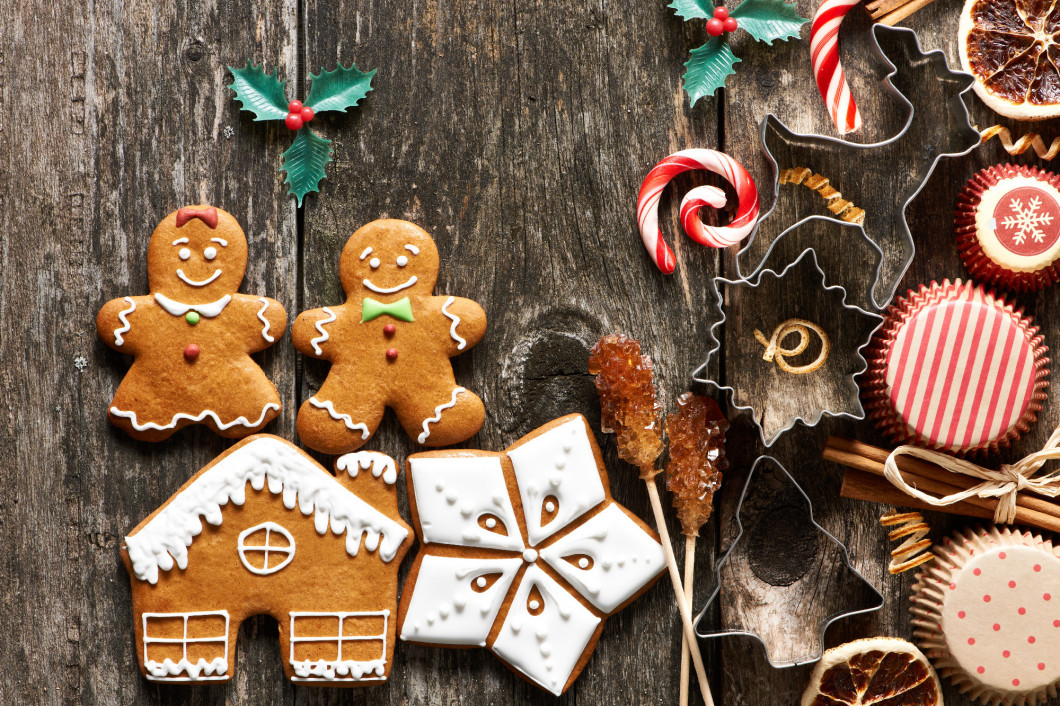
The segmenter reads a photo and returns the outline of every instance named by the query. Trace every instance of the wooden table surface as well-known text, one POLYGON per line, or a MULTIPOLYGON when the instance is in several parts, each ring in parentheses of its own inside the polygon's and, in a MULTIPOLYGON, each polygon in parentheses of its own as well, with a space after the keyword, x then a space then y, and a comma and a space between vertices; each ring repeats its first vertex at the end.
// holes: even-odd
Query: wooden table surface
MULTIPOLYGON (((478 299, 491 319, 481 345, 454 360, 458 381, 482 395, 488 411, 485 427, 465 446, 496 450, 557 415, 580 411, 598 423, 597 399, 585 366, 588 347, 603 333, 619 330, 639 338, 655 361, 661 397, 670 410, 709 348, 711 277, 734 275, 734 253, 701 248, 675 232, 677 196, 693 184, 718 183, 710 177, 683 178, 663 198, 662 225, 677 253, 677 273, 664 277, 652 265, 637 237, 634 206, 640 181, 655 162, 676 149, 707 146, 728 151, 752 170, 768 207, 771 176, 758 137, 760 120, 772 111, 797 132, 833 133, 812 79, 806 39, 766 47, 740 34, 733 47, 742 60, 724 92, 690 109, 680 83, 689 51, 707 37, 701 24, 681 22, 662 0, 487 2, 329 0, 125 2, 26 0, 0 12, 0 411, 0 702, 7 704, 246 704, 553 703, 553 697, 512 675, 489 653, 399 645, 387 686, 346 691, 295 687, 283 679, 275 620, 255 617, 243 626, 234 680, 221 687, 154 686, 139 676, 134 652, 128 577, 118 557, 123 535, 230 443, 197 427, 160 444, 136 443, 107 423, 104 410, 130 361, 97 341, 93 321, 100 306, 111 298, 147 292, 146 246, 156 222, 183 204, 207 202, 233 212, 249 235, 250 262, 242 291, 278 298, 291 314, 341 300, 336 264, 344 242, 356 227, 381 216, 413 220, 436 236, 443 262, 438 291, 478 299), (233 102, 226 67, 249 59, 277 68, 304 95, 307 74, 339 61, 377 70, 375 89, 357 109, 313 122, 336 146, 321 192, 297 210, 276 170, 291 135, 280 123, 256 123, 233 102)), ((827 644, 878 634, 911 637, 907 607, 913 575, 889 577, 884 566, 889 544, 877 520, 884 506, 838 499, 841 470, 818 459, 825 435, 838 432, 881 443, 871 424, 827 419, 817 429, 795 428, 772 448, 814 501, 817 521, 850 547, 853 563, 886 597, 882 611, 838 622, 827 634, 827 644)), ((672 592, 666 578, 607 625, 597 650, 563 704, 671 704, 678 696, 679 626, 672 592)), ((962 183, 978 169, 1007 158, 995 141, 962 158, 943 160, 908 213, 918 252, 901 290, 935 278, 965 276, 952 241, 952 208, 962 183)), ((812 667, 771 669, 760 645, 742 637, 703 642, 717 704, 796 704, 812 667)), ((882 68, 869 49, 868 20, 855 11, 843 29, 843 57, 865 124, 856 141, 884 140, 904 123, 903 111, 879 86, 882 68)), ((744 414, 728 437, 732 463, 715 515, 698 544, 696 610, 705 600, 709 566, 734 536, 734 505, 748 469, 763 448, 744 414)), ((267 431, 295 440, 294 410, 323 382, 327 367, 296 354, 288 335, 259 359, 283 395, 284 413, 267 431)), ((940 0, 908 20, 927 48, 940 48, 956 66, 957 0, 940 0)), ((612 439, 601 436, 616 498, 646 520, 652 515, 642 486, 616 456, 612 439)), ((1047 346, 1060 346, 1055 290, 1017 298, 1042 324, 1047 346)), ((390 415, 370 447, 402 459, 415 450, 390 415)), ((1039 447, 1060 415, 1053 402, 1007 459, 1039 447)), ((736 295, 727 303, 750 328, 769 311, 736 295)), ((709 372, 724 384, 742 362, 730 354, 709 372)), ((929 513, 936 540, 964 523, 929 513)), ((965 99, 981 127, 997 121, 970 93, 965 99)), ((840 241, 821 244, 856 268, 862 266, 840 241)), ((863 168, 884 174, 890 165, 869 160, 863 168)), ((821 201, 804 198, 805 209, 824 214, 821 201)), ((947 704, 971 703, 947 687, 947 704)), ((777 389, 774 404, 798 403, 777 389)))

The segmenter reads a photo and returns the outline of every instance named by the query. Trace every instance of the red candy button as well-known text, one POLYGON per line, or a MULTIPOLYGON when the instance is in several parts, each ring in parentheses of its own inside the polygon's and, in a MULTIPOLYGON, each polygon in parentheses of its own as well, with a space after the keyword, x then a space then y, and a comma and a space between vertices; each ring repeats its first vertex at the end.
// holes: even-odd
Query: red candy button
POLYGON ((396 331, 396 327, 393 323, 389 323, 385 325, 383 330, 385 335, 389 337, 394 335, 396 331))
POLYGON ((183 353, 185 359, 189 362, 193 362, 197 359, 201 352, 200 348, 197 344, 191 343, 186 346, 183 353))
POLYGON ((398 356, 398 350, 395 348, 389 348, 386 352, 386 357, 388 361, 392 362, 396 360, 398 356))

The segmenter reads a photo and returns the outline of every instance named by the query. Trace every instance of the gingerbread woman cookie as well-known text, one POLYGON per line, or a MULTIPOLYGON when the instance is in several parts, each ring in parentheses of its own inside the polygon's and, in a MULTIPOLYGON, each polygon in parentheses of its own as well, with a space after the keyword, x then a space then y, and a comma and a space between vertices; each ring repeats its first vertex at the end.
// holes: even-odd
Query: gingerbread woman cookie
POLYGON ((345 244, 340 261, 340 279, 348 299, 343 304, 302 312, 295 321, 292 337, 295 347, 308 356, 329 361, 333 365, 321 389, 301 406, 296 424, 302 443, 324 453, 337 454, 354 451, 368 441, 380 423, 386 407, 393 409, 408 435, 423 446, 444 446, 462 442, 478 432, 484 420, 484 406, 477 395, 456 384, 449 358, 475 347, 486 331, 486 315, 475 301, 445 295, 433 296, 440 260, 434 241, 422 228, 401 220, 377 220, 358 229, 345 244))
POLYGON ((210 206, 190 206, 169 214, 154 231, 148 249, 149 296, 126 296, 107 303, 97 316, 97 334, 110 348, 134 356, 133 364, 119 387, 107 412, 111 422, 141 441, 162 441, 187 424, 202 423, 224 437, 239 438, 260 430, 280 413, 281 403, 277 390, 249 354, 269 348, 286 330, 286 312, 280 303, 270 298, 237 293, 246 269, 248 248, 245 236, 233 215, 210 206))

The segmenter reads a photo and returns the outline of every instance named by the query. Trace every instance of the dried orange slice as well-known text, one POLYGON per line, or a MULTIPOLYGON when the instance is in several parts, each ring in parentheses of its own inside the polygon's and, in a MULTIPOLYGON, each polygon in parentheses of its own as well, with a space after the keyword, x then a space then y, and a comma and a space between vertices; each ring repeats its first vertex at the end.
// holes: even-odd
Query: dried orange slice
POLYGON ((931 665, 917 647, 903 639, 879 637, 853 641, 828 650, 816 667, 802 698, 801 706, 943 706, 943 698, 940 683, 931 665))
POLYGON ((1060 43, 1060 3, 1055 0, 967 0, 962 11, 958 31, 960 56, 964 69, 975 76, 974 90, 989 107, 1002 115, 1021 120, 1036 120, 1060 116, 1060 43))

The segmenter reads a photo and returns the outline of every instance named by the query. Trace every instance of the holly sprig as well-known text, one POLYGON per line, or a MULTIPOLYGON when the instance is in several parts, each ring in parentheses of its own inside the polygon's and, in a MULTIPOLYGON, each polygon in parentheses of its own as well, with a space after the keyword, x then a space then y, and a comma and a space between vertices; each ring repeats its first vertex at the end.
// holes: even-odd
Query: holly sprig
POLYGON ((756 40, 771 45, 777 40, 784 41, 799 36, 800 27, 809 20, 798 15, 795 4, 779 0, 745 0, 731 12, 723 6, 714 6, 712 0, 673 0, 669 6, 684 21, 706 19, 706 31, 711 38, 701 46, 691 50, 684 77, 684 88, 693 107, 700 98, 716 93, 719 88, 724 87, 727 76, 735 74, 734 64, 741 62, 729 48, 728 35, 741 28, 756 40))
POLYGON ((310 91, 304 102, 286 99, 285 80, 279 79, 278 68, 267 74, 261 65, 254 65, 248 60, 244 68, 227 67, 235 80, 227 87, 233 90, 242 110, 254 113, 254 121, 283 120, 287 128, 295 132, 293 144, 282 154, 283 162, 280 170, 286 173, 285 182, 301 207, 305 194, 319 191, 319 184, 326 176, 325 166, 332 160, 331 141, 315 133, 307 125, 319 113, 330 111, 343 112, 357 105, 372 89, 371 82, 377 70, 366 73, 361 71, 353 64, 348 68, 339 63, 334 71, 321 70, 319 74, 310 74, 310 91))

